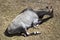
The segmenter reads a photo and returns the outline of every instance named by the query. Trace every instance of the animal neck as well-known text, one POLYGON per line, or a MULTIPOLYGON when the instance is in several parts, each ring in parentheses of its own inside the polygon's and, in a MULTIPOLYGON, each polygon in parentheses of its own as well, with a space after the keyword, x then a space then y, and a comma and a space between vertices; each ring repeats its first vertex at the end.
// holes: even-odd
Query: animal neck
POLYGON ((35 11, 39 18, 41 18, 45 15, 48 15, 49 14, 49 10, 37 10, 39 11, 35 11))

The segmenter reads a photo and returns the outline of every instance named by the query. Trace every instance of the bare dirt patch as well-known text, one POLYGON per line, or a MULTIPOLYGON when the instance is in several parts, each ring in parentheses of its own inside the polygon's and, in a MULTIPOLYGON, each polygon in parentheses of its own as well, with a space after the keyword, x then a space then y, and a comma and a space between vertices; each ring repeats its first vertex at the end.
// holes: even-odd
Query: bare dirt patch
POLYGON ((0 0, 0 40, 60 40, 60 1, 58 0, 0 0), (54 10, 54 17, 49 20, 48 21, 43 23, 44 24, 39 25, 39 28, 38 26, 39 29, 29 29, 28 31, 30 32, 37 31, 37 30, 41 32, 41 34, 39 35, 34 36, 36 35, 34 35, 26 37, 21 36, 17 36, 9 37, 5 36, 4 33, 5 30, 14 18, 24 9, 28 7, 30 7, 34 9, 40 9, 46 7, 48 5, 52 5, 52 6, 54 10))

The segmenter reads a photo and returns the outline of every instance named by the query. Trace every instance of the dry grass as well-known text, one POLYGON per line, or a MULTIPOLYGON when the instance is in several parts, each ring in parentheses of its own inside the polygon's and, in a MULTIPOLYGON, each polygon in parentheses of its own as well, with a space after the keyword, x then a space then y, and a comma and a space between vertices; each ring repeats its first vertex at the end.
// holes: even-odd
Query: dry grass
POLYGON ((0 40, 60 40, 60 1, 58 0, 0 0, 0 40), (24 9, 28 7, 30 7, 34 9, 37 9, 46 7, 48 5, 52 5, 54 10, 54 17, 49 20, 48 21, 43 23, 44 24, 39 25, 39 28, 38 26, 39 29, 29 29, 29 32, 31 32, 39 30, 41 33, 42 34, 38 35, 34 36, 35 35, 27 37, 19 36, 8 37, 4 35, 4 32, 5 30, 11 22, 12 20, 13 19, 24 9))

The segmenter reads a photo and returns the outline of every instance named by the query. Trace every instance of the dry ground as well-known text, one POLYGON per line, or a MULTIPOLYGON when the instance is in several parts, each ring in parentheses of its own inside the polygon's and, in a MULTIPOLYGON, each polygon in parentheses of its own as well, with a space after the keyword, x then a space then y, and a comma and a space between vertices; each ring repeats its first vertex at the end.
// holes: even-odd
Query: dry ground
POLYGON ((0 0, 0 40, 60 40, 60 0, 0 0), (48 21, 43 23, 44 24, 39 25, 39 28, 38 26, 39 29, 32 29, 34 28, 27 30, 30 32, 37 31, 37 30, 41 32, 41 34, 34 36, 36 35, 28 36, 29 37, 18 36, 8 37, 4 35, 4 32, 5 30, 14 18, 24 9, 28 7, 30 7, 34 9, 40 9, 46 7, 48 5, 52 5, 54 10, 54 17, 49 20, 48 21))

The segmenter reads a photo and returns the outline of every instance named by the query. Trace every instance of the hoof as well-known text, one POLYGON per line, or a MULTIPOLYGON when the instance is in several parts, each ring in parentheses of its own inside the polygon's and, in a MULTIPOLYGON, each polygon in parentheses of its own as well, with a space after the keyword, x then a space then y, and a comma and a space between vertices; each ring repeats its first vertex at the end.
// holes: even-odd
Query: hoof
POLYGON ((38 32, 34 32, 33 34, 35 35, 40 34, 42 33, 38 32))

